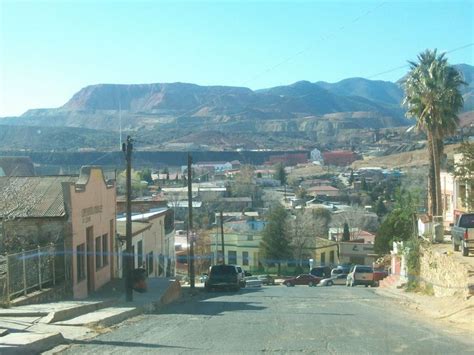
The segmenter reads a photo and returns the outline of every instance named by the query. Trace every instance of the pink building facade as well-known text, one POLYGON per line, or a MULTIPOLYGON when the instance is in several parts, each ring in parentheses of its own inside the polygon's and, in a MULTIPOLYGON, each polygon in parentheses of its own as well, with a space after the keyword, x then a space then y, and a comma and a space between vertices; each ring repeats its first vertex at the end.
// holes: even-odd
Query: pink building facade
POLYGON ((71 238, 68 238, 67 249, 72 251, 70 262, 71 277, 73 297, 79 299, 87 297, 90 293, 95 291, 112 279, 114 275, 114 257, 116 224, 115 220, 116 212, 116 194, 115 183, 106 180, 101 167, 86 166, 81 169, 79 179, 75 182, 63 183, 64 198, 68 211, 71 238))

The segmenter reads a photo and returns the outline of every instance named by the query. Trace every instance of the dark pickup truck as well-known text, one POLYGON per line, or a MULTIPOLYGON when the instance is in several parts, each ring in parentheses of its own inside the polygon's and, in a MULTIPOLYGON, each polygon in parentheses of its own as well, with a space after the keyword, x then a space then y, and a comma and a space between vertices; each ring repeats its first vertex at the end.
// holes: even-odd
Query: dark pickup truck
POLYGON ((463 256, 467 256, 471 253, 474 253, 474 213, 465 213, 460 215, 457 219, 455 224, 451 226, 451 237, 454 251, 459 251, 460 247, 463 256))

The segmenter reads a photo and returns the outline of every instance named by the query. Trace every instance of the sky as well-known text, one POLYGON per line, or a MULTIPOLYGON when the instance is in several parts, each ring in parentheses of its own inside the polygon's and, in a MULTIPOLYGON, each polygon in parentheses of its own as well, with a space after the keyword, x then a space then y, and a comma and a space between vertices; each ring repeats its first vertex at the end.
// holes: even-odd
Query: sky
POLYGON ((350 1, 325 0, 317 1, 234 1, 56 0, 44 1, 0 0, 0 117, 19 115, 30 109, 60 107, 84 86, 102 83, 131 84, 165 82, 185 82, 206 85, 244 86, 257 89, 290 84, 300 80, 336 82, 349 77, 363 77, 378 80, 396 81, 407 72, 407 60, 415 60, 418 53, 427 48, 436 48, 440 51, 450 51, 447 56, 450 63, 474 64, 474 1, 415 1, 382 0, 350 1))

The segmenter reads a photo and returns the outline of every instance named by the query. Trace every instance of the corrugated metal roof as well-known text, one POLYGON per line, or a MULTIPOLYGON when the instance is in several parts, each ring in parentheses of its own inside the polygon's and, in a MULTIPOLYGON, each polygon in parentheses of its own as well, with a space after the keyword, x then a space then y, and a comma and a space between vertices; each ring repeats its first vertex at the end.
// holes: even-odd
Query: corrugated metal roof
POLYGON ((36 217, 61 217, 66 215, 63 192, 61 182, 77 182, 78 176, 37 176, 35 177, 0 177, 0 217, 4 216, 17 218, 36 217))

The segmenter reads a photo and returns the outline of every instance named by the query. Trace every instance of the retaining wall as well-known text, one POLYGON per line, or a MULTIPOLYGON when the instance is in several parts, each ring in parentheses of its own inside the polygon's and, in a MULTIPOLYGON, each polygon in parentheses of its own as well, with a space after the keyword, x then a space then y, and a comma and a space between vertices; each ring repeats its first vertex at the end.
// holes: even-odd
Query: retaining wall
POLYGON ((431 285, 435 296, 441 297, 446 296, 461 295, 467 297, 474 294, 474 271, 470 265, 459 262, 451 252, 442 252, 434 250, 429 247, 425 247, 421 249, 420 268, 420 281, 426 285, 431 285))

